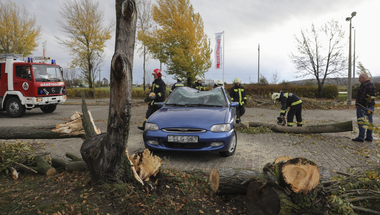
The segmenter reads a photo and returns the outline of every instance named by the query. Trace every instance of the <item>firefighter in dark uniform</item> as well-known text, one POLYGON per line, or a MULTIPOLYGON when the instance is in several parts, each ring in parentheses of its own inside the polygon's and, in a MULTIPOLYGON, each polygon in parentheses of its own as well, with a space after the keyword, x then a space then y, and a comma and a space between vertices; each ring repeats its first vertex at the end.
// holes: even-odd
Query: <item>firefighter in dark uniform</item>
POLYGON ((182 81, 182 78, 177 78, 177 82, 173 85, 169 93, 171 93, 175 88, 180 87, 184 87, 185 86, 182 81))
POLYGON ((204 91, 204 88, 201 83, 202 81, 202 80, 199 76, 197 79, 197 82, 194 83, 192 87, 193 88, 194 88, 200 91, 204 91))
POLYGON ((149 101, 148 105, 148 109, 146 113, 146 117, 144 122, 143 125, 138 127, 140 130, 144 130, 147 119, 157 110, 159 109, 159 107, 156 102, 163 102, 165 101, 166 91, 166 86, 163 80, 161 79, 162 75, 161 71, 159 69, 155 69, 152 73, 153 76, 154 74, 154 79, 149 96, 150 101, 149 101))
POLYGON ((235 84, 230 90, 230 95, 232 102, 236 102, 240 104, 239 105, 236 109, 237 118, 236 119, 236 123, 240 123, 241 121, 241 116, 243 116, 245 112, 245 108, 244 106, 246 102, 247 98, 245 92, 245 90, 243 86, 241 86, 241 79, 237 77, 236 79, 235 77, 234 84, 235 84))
POLYGON ((275 102, 277 100, 281 101, 281 106, 282 104, 281 110, 280 117, 276 118, 278 119, 278 124, 282 123, 285 119, 286 111, 289 106, 290 108, 287 117, 287 125, 291 127, 293 126, 293 122, 294 116, 295 114, 297 122, 297 127, 302 127, 303 123, 302 118, 302 100, 296 95, 292 93, 283 93, 282 91, 279 93, 273 93, 272 98, 275 102))

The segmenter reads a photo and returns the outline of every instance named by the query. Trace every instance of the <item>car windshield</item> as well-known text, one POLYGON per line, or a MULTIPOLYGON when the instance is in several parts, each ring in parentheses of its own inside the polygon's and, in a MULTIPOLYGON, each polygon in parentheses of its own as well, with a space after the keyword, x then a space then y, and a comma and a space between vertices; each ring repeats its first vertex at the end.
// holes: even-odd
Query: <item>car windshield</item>
POLYGON ((221 87, 216 88, 208 91, 199 91, 195 89, 187 87, 179 87, 172 93, 168 99, 165 104, 167 105, 180 106, 192 107, 196 106, 211 107, 222 107, 227 106, 227 102, 225 98, 224 92, 221 87))
POLYGON ((58 82, 63 81, 63 80, 59 66, 53 65, 43 65, 35 64, 32 66, 34 77, 36 82, 58 82))

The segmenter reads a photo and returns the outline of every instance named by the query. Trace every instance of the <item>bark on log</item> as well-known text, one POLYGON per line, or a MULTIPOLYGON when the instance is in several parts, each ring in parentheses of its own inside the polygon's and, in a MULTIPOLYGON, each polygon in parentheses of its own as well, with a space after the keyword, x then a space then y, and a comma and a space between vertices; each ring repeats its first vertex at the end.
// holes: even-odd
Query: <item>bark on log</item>
POLYGON ((87 164, 83 161, 72 161, 74 162, 70 162, 66 163, 65 167, 67 171, 79 171, 86 170, 88 169, 87 164))
POLYGON ((31 168, 38 172, 38 173, 48 175, 46 176, 51 176, 55 174, 56 174, 56 169, 48 164, 45 159, 39 156, 35 156, 37 157, 34 157, 34 161, 36 162, 36 166, 34 167, 29 167, 31 168))
POLYGON ((56 129, 56 125, 47 125, 45 126, 38 126, 40 127, 32 126, 26 126, 18 127, 4 126, 0 127, 0 139, 51 139, 72 138, 84 138, 84 132, 63 133, 52 131, 56 129))
POLYGON ((78 171, 87 170, 87 164, 82 160, 81 159, 77 161, 70 161, 68 162, 64 160, 56 158, 52 158, 52 166, 56 168, 63 168, 68 171, 78 171))
POLYGON ((274 124, 259 122, 249 122, 249 126, 252 127, 259 127, 261 126, 270 128, 272 131, 282 133, 297 133, 295 134, 304 133, 310 134, 317 133, 333 133, 351 131, 353 130, 353 126, 352 121, 345 121, 347 122, 342 122, 338 123, 330 124, 315 125, 299 127, 291 127, 278 125, 274 124))
POLYGON ((52 165, 53 167, 58 169, 59 168, 63 168, 65 169, 66 167, 66 163, 68 163, 64 160, 56 158, 52 158, 52 165))
MULTIPOLYGON (((83 129, 81 116, 84 114, 76 112, 73 116, 71 116, 69 121, 62 123, 54 125, 50 125, 35 127, 36 126, 14 127, 0 127, 0 139, 48 139, 71 138, 80 138, 85 139, 85 130, 83 129)), ((88 121, 88 125, 92 128, 87 128, 99 134, 101 133, 94 123, 90 113, 88 110, 86 115, 90 117, 83 119, 88 121)))
POLYGON ((67 153, 64 155, 67 155, 65 156, 69 158, 73 161, 83 161, 83 159, 79 157, 78 157, 75 155, 71 153, 67 153))
POLYGON ((221 195, 228 194, 247 194, 247 189, 249 182, 257 180, 261 177, 263 177, 263 173, 259 171, 255 170, 248 170, 232 168, 225 168, 215 169, 214 167, 210 173, 209 179, 210 183, 210 186, 214 193, 221 194, 221 195))

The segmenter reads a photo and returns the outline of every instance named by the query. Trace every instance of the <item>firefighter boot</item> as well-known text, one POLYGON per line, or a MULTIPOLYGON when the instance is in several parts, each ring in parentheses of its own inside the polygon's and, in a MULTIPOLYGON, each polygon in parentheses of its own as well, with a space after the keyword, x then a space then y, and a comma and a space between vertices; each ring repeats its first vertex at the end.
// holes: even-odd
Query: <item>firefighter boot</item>
POLYGON ((139 126, 138 129, 142 130, 146 129, 145 128, 146 121, 144 121, 142 126, 139 126))
POLYGON ((241 120, 240 121, 240 117, 239 116, 236 120, 236 123, 239 124, 241 120))

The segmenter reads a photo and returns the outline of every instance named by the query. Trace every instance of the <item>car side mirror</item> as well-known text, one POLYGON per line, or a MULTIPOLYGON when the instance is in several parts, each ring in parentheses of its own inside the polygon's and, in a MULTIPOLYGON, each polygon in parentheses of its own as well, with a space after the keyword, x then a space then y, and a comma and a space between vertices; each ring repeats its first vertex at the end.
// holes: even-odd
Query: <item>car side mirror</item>
POLYGON ((232 102, 231 105, 231 107, 238 107, 239 105, 240 104, 236 102, 232 102))
POLYGON ((162 102, 158 102, 157 105, 159 107, 161 107, 165 104, 162 102))

